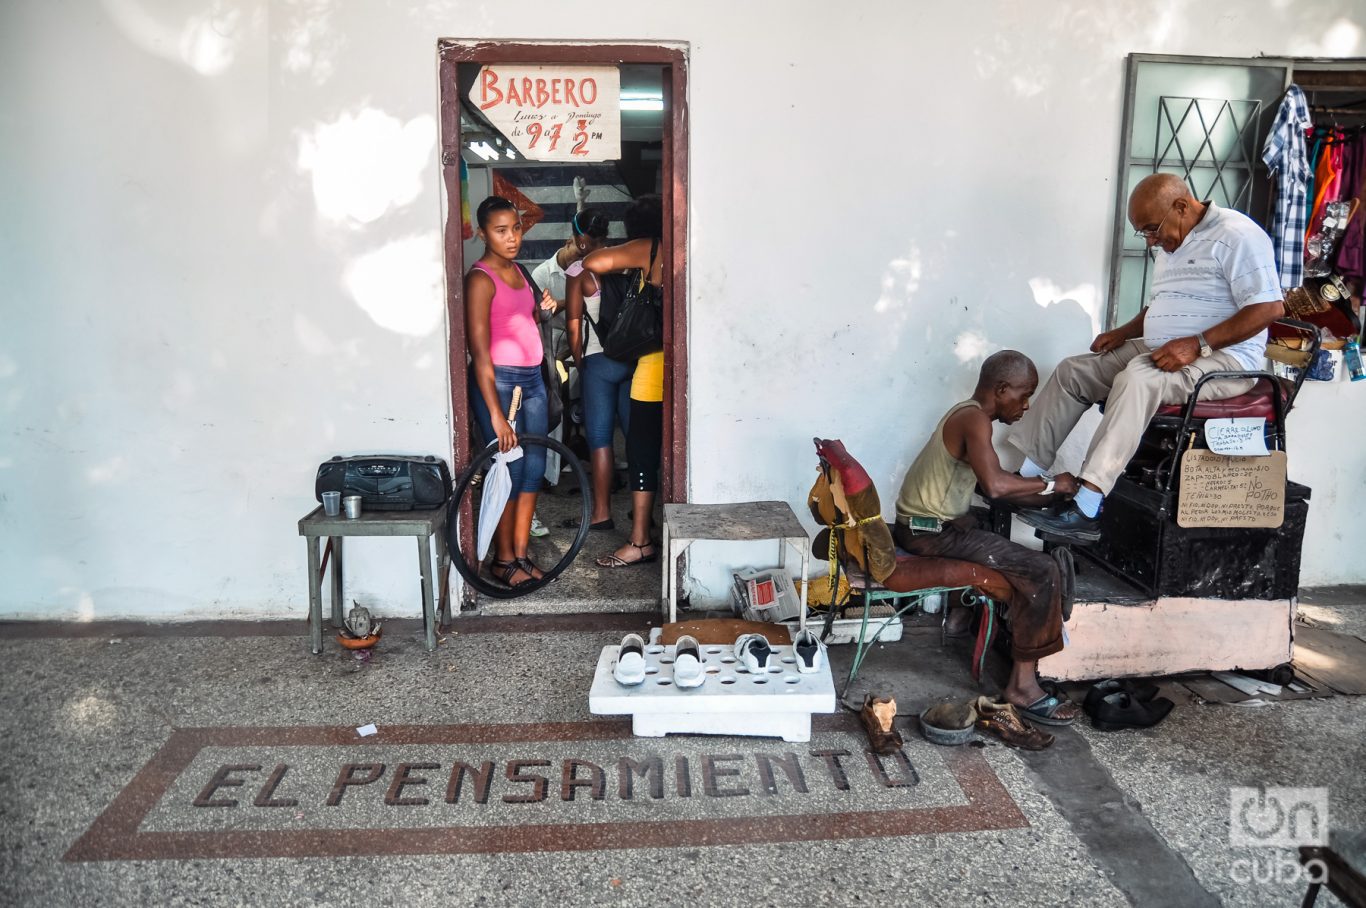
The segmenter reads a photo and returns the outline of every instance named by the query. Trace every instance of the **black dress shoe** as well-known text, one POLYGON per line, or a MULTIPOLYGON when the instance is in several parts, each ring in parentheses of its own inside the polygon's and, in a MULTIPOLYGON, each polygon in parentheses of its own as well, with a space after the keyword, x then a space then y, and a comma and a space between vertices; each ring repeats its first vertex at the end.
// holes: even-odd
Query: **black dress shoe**
POLYGON ((1159 692, 1158 686, 1147 682, 1138 682, 1128 679, 1112 679, 1098 682, 1089 689, 1083 702, 1083 710, 1089 715, 1094 716, 1096 710, 1106 696, 1117 693, 1126 693, 1141 703, 1151 702, 1159 692))
POLYGON ((1165 719, 1175 704, 1167 698, 1158 697, 1146 703, 1141 702, 1129 694, 1122 691, 1105 696, 1091 714, 1093 726, 1098 730, 1107 731, 1121 730, 1127 728, 1145 728, 1153 726, 1165 719))
POLYGON ((1100 521, 1098 516, 1094 518, 1088 517, 1073 503, 1057 514, 1050 514, 1044 511, 1032 510, 1027 513, 1022 511, 1019 515, 1022 521, 1040 531, 1046 537, 1052 537, 1060 541, 1086 545, 1100 540, 1100 521))

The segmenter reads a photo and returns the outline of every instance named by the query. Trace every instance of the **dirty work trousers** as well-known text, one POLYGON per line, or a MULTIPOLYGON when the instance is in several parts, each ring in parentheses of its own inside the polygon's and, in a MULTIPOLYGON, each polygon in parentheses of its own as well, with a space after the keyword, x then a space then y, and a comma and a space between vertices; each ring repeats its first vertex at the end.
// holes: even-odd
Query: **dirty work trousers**
POLYGON ((1012 658, 1017 661, 1034 661, 1062 650, 1061 585, 1058 565, 1051 556, 1028 548, 990 532, 962 526, 971 523, 971 517, 946 524, 940 533, 915 533, 898 522, 893 536, 898 547, 915 555, 956 559, 984 565, 1002 573, 1010 583, 1013 592, 1007 602, 1006 619, 1010 628, 1012 658))
MULTIPOLYGON (((1175 372, 1163 372, 1153 363, 1147 343, 1135 339, 1108 353, 1076 355, 1061 361, 1008 440, 1044 470, 1053 465, 1058 450, 1084 413, 1097 401, 1106 400, 1105 414, 1092 440, 1078 478, 1094 483, 1106 496, 1137 450, 1143 433, 1160 405, 1185 403, 1198 380, 1209 371, 1245 371, 1245 367, 1229 352, 1216 351, 1175 372)), ((1252 379, 1210 381, 1201 392, 1201 399, 1222 399, 1247 392, 1256 383, 1252 379)))

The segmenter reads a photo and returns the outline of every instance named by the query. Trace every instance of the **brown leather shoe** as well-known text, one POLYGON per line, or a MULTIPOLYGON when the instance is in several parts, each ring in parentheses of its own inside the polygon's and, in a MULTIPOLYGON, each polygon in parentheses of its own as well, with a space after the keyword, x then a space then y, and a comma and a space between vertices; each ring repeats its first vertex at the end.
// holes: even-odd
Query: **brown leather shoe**
POLYGON ((1022 720, 1013 704, 996 702, 987 697, 979 697, 974 704, 978 715, 975 727, 978 731, 997 737, 1008 746, 1034 751, 1046 749, 1054 742, 1054 736, 1030 725, 1022 720))
POLYGON ((876 697, 869 693, 860 712, 860 718, 868 735, 871 749, 878 755, 891 755, 903 746, 903 739, 893 726, 897 711, 895 699, 888 697, 876 697))

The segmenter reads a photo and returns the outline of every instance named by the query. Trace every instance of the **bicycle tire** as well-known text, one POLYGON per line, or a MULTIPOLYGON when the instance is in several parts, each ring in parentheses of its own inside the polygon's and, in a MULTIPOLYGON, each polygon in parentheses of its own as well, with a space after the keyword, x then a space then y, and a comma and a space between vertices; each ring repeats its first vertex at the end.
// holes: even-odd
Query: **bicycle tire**
POLYGON ((588 478, 578 457, 563 443, 551 437, 536 435, 520 435, 517 440, 521 446, 531 445, 544 447, 559 454, 563 462, 571 466, 571 472, 577 481, 581 500, 581 519, 577 535, 558 563, 538 580, 513 588, 495 585, 479 576, 479 565, 472 567, 459 547, 460 529, 460 506, 474 476, 491 464, 498 449, 497 442, 492 442, 471 460, 456 482, 448 508, 448 549, 452 564, 465 582, 481 594, 497 599, 511 599, 530 594, 541 589, 558 577, 576 559, 588 536, 591 513, 591 503, 588 478))

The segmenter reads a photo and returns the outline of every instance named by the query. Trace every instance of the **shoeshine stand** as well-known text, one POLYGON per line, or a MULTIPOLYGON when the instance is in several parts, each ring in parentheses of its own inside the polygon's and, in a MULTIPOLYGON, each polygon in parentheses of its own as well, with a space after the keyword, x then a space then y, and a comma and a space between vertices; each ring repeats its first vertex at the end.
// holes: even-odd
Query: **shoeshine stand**
POLYGON ((642 685, 622 687, 613 676, 619 646, 611 645, 602 649, 590 693, 590 711, 596 715, 632 715, 635 736, 658 737, 673 733, 778 737, 789 742, 809 742, 811 735, 811 714, 836 712, 835 690, 827 659, 817 673, 801 674, 796 671, 796 659, 791 646, 774 646, 767 673, 753 674, 737 661, 732 646, 707 644, 700 645, 706 677, 701 687, 680 690, 673 682, 674 646, 659 645, 657 628, 645 649, 646 677, 642 685))

